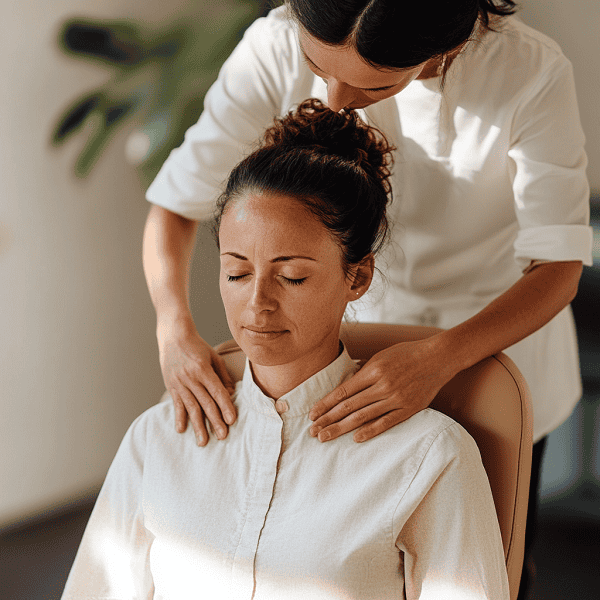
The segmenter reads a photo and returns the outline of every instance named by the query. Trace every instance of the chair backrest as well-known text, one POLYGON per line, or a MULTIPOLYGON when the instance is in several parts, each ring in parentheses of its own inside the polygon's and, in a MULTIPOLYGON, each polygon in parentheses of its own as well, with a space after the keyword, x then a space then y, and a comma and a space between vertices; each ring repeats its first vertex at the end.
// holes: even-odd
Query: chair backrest
MULTIPOLYGON (((431 407, 449 416, 462 425, 476 441, 489 479, 500 526, 508 574, 511 600, 516 600, 522 571, 532 448, 532 412, 529 391, 525 380, 513 362, 504 353, 499 353, 459 373, 436 396, 431 407)), ((374 354, 394 344, 426 338, 441 330, 431 327, 379 324, 354 323, 343 325, 341 337, 353 359, 367 360, 374 354)), ((235 380, 241 379, 246 357, 232 339, 216 348, 225 360, 229 372, 235 380)))

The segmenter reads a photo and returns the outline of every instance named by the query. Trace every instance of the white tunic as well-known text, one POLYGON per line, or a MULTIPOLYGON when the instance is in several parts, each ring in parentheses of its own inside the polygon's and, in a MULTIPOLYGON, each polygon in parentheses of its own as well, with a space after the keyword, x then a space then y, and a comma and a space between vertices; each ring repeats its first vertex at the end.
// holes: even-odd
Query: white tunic
POLYGON ((142 414, 129 429, 114 460, 87 527, 63 595, 62 600, 104 599, 119 600, 163 599, 350 600, 417 598, 421 600, 508 600, 509 594, 501 538, 490 488, 475 442, 458 423, 429 408, 372 440, 358 445, 349 434, 325 444, 310 436, 308 413, 314 402, 358 369, 345 350, 334 362, 274 403, 255 384, 248 366, 234 397, 239 416, 226 439, 197 447, 191 426, 184 435, 175 433, 172 402, 161 403, 142 414))
MULTIPOLYGON (((564 261, 577 260, 592 265, 592 230, 589 226, 589 188, 585 174, 586 162, 571 65, 554 42, 512 17, 506 18, 501 33, 489 33, 469 46, 451 66, 443 95, 439 90, 439 78, 413 82, 399 94, 360 111, 366 121, 379 127, 397 147, 393 180, 394 199, 389 212, 393 225, 392 242, 378 261, 386 280, 355 313, 358 320, 431 325, 449 328, 471 317, 516 282, 532 260, 564 261)), ((281 7, 253 24, 227 62, 205 100, 205 110, 198 123, 189 130, 181 148, 174 150, 148 191, 148 200, 191 219, 206 219, 213 215, 214 201, 231 168, 248 152, 274 117, 285 113, 310 95, 326 99, 326 85, 308 69, 300 54, 294 29, 281 7)), ((533 392, 535 441, 566 420, 581 393, 576 340, 569 307, 544 328, 507 351, 524 374, 533 392)))

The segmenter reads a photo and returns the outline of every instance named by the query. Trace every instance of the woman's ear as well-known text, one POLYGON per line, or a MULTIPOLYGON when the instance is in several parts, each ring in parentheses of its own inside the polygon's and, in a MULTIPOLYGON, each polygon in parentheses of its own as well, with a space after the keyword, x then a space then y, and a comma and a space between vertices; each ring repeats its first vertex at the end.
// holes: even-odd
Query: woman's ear
POLYGON ((367 291, 371 283, 374 274, 375 262, 373 254, 370 254, 364 258, 352 272, 350 277, 352 282, 349 289, 350 295, 349 301, 357 300, 359 298, 367 291))

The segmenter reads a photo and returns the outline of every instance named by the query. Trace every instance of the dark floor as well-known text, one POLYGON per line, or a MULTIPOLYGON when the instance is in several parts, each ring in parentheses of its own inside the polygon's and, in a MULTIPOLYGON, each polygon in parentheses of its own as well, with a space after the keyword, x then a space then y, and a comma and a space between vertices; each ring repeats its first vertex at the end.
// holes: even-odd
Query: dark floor
MULTIPOLYGON (((91 509, 90 505, 84 505, 79 508, 59 517, 0 535, 0 600, 59 600, 62 590, 91 509)), ((600 596, 600 521, 573 510, 567 505, 556 503, 545 503, 540 513, 539 535, 534 549, 537 569, 537 577, 534 600, 598 600, 600 596)))
POLYGON ((600 521, 566 513, 547 506, 541 513, 539 523, 539 534, 535 544, 534 551, 537 573, 533 600, 600 600, 600 521))

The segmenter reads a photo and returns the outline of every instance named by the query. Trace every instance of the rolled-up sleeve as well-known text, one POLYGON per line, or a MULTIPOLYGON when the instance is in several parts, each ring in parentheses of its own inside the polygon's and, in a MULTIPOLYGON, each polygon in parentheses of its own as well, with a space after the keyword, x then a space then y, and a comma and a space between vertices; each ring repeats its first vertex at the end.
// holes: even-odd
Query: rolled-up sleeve
POLYGON ((511 132, 511 145, 508 153, 511 160, 515 206, 519 229, 514 245, 516 263, 524 270, 532 260, 565 261, 581 260, 585 265, 592 265, 593 230, 589 225, 589 186, 586 174, 587 159, 584 148, 585 139, 580 122, 571 63, 562 54, 558 54, 541 76, 533 82, 516 110, 511 132))
POLYGON ((183 144, 172 152, 148 190, 146 196, 147 200, 190 219, 205 220, 213 216, 216 199, 230 171, 253 147, 257 140, 280 112, 286 96, 286 89, 294 80, 298 65, 298 54, 293 30, 285 22, 280 8, 253 23, 244 34, 243 38, 223 66, 216 82, 212 85, 205 98, 203 112, 198 122, 187 130, 183 144))

